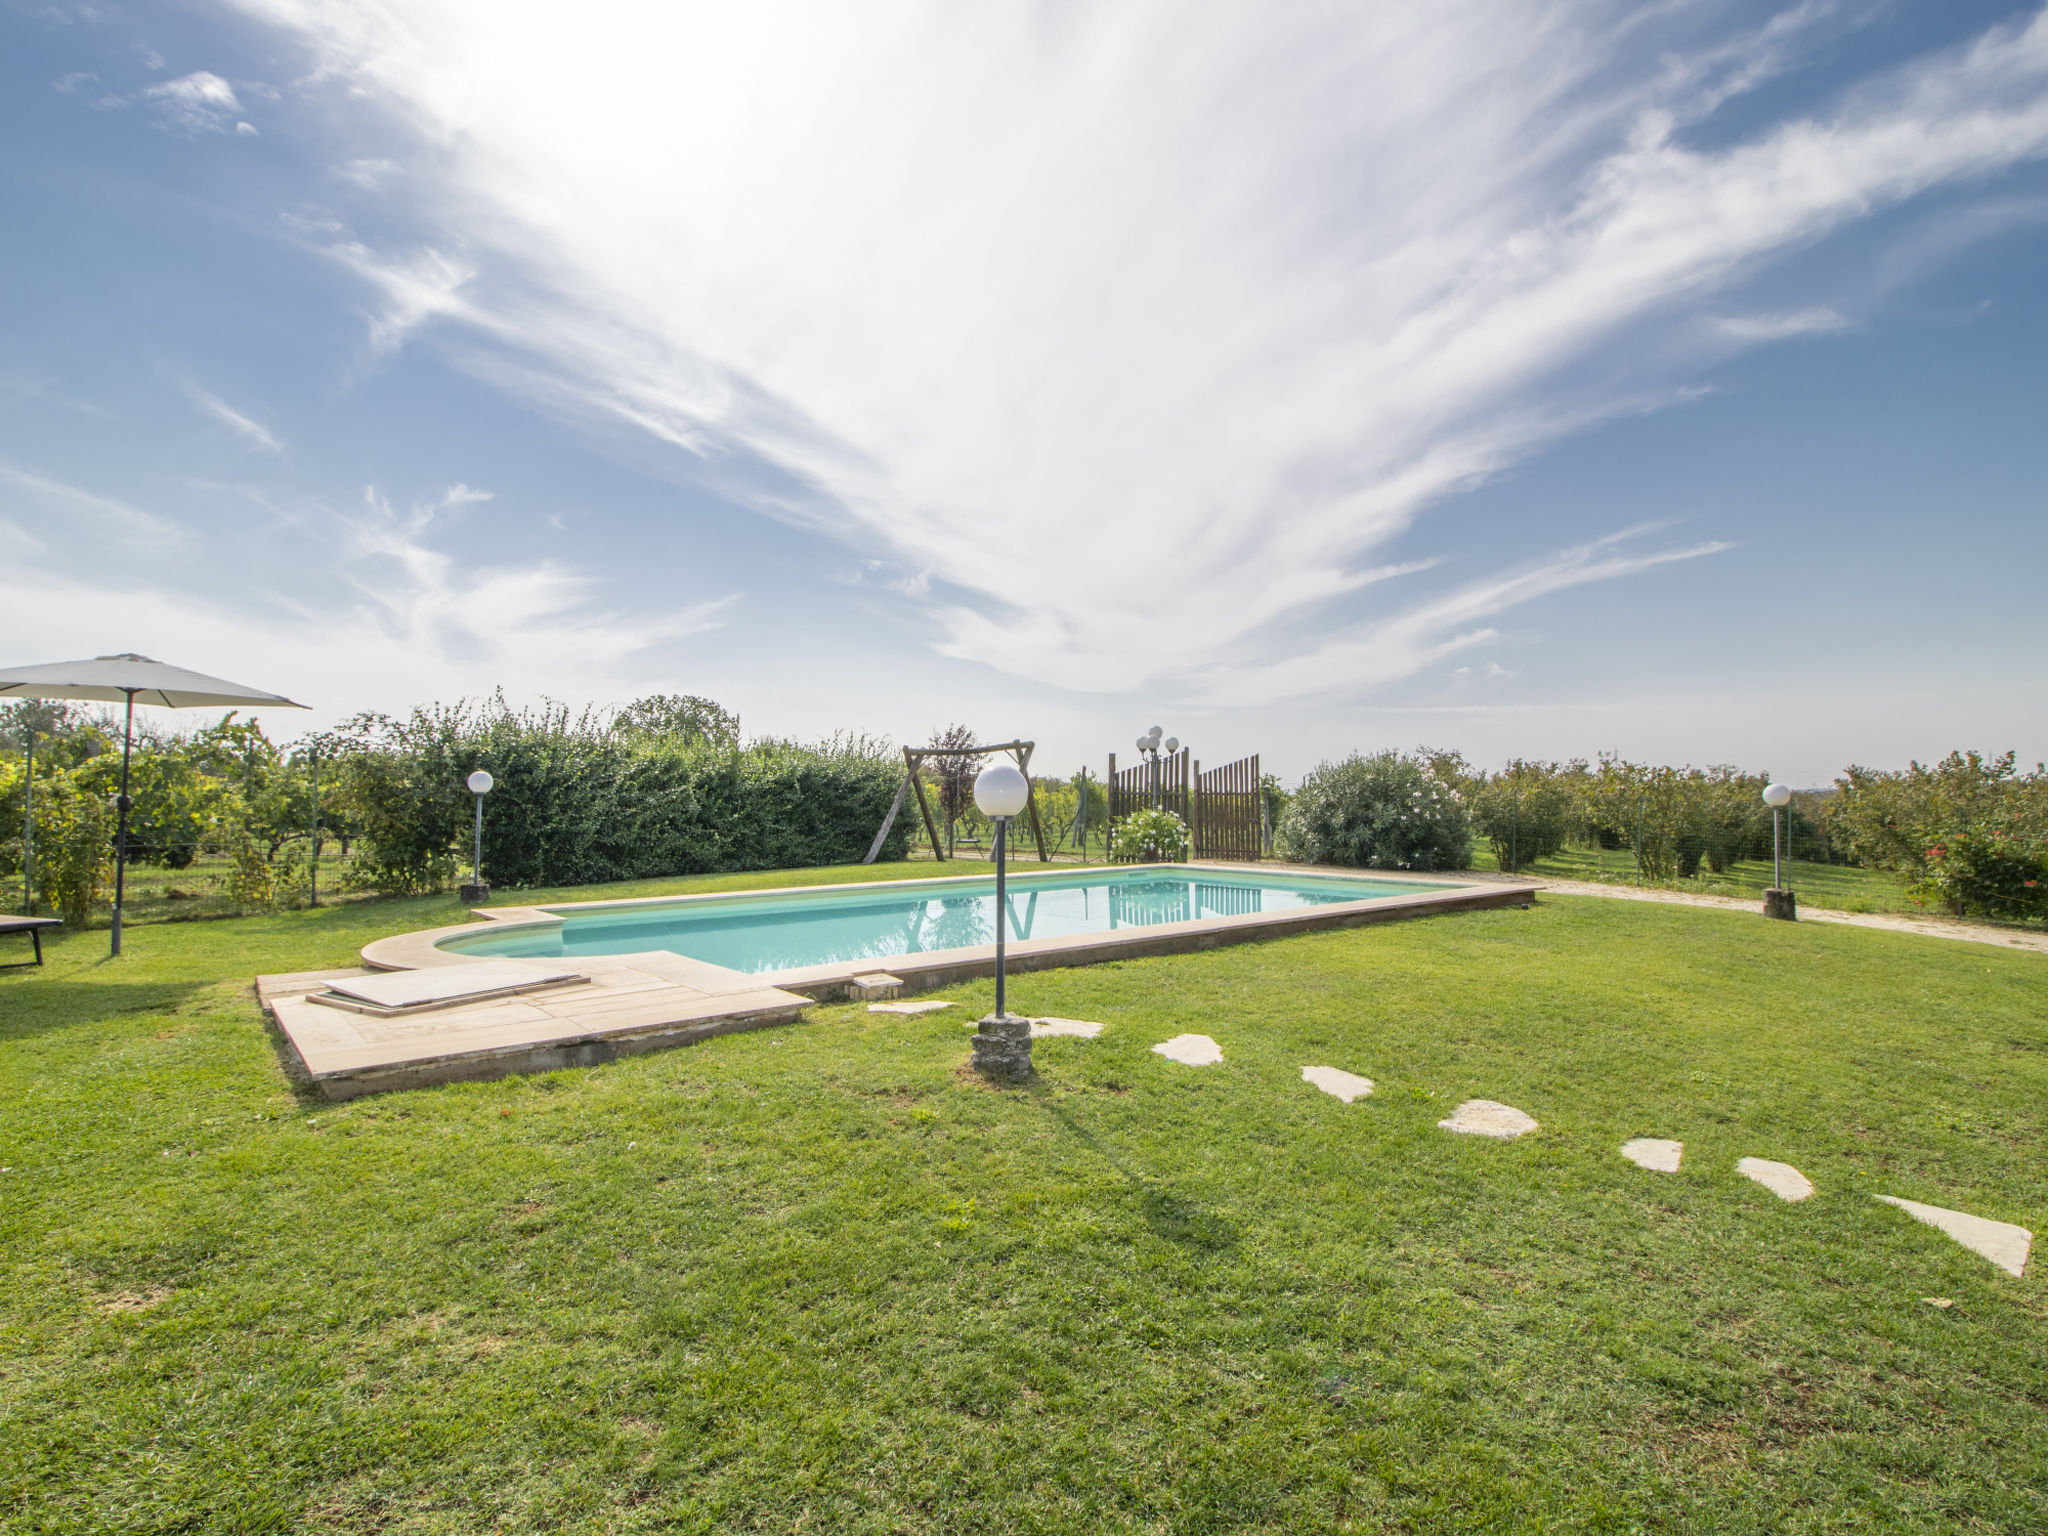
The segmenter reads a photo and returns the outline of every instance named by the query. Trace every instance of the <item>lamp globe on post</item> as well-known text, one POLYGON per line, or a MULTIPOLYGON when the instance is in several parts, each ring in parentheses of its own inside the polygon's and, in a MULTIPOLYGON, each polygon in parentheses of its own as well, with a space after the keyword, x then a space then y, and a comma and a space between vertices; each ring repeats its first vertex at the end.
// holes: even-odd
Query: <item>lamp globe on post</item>
POLYGON ((1787 785, 1774 781, 1762 791, 1762 799, 1773 811, 1773 860, 1774 872, 1773 887, 1764 892, 1764 912, 1767 917, 1788 920, 1796 920, 1796 897, 1792 891, 1785 888, 1782 876, 1783 848, 1782 826, 1785 810, 1792 798, 1792 791, 1787 785))
POLYGON ((1015 1080, 1031 1074, 1031 1027, 1029 1019, 1008 1015, 1006 1004, 1006 837, 1009 821, 1023 811, 1029 798, 1029 784, 1024 774, 1012 764, 998 763, 981 770, 972 789, 977 808, 993 822, 996 871, 996 991, 994 1012, 980 1019, 974 1043, 974 1067, 986 1075, 1015 1080))
POLYGON ((489 899, 490 888, 481 878, 481 842, 484 796, 494 788, 494 777, 487 771, 479 769, 467 776, 466 785, 475 797, 475 811, 473 857, 473 883, 460 887, 460 898, 466 903, 480 903, 489 899))

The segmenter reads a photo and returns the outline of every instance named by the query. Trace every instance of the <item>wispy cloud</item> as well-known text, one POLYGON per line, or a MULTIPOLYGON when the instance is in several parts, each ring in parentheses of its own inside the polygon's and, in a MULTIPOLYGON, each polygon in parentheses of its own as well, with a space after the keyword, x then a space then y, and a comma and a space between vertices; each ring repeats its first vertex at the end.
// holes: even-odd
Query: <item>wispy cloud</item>
POLYGON ((780 489, 757 503, 925 580, 945 652, 1074 687, 1134 684, 1190 664, 1216 688, 1351 689, 1435 664, 1481 634, 1486 613, 1709 549, 1633 557, 1594 548, 1417 603, 1385 578, 1386 548, 1428 508, 1593 420, 1681 394, 1711 355, 1821 329, 1831 306, 1742 319, 1741 285, 1776 259, 1936 187, 1968 187, 2048 152, 2048 18, 2036 14, 1710 145, 1689 131, 1859 18, 1811 0, 1758 27, 1732 28, 1692 8, 1445 1, 1424 8, 1297 4, 1194 12, 1163 0, 1099 8, 703 4, 615 0, 568 51, 550 17, 477 0, 424 0, 401 11, 344 0, 239 0, 313 40, 324 62, 430 143, 407 243, 333 247, 379 293, 371 344, 389 350, 441 318, 497 345, 496 376, 533 394, 620 419, 698 454, 710 473, 746 456, 775 465, 780 489), (1339 602, 1378 616, 1341 645, 1288 640, 1339 602))
POLYGON ((366 489, 360 510, 334 520, 342 538, 344 577, 358 595, 357 622, 427 657, 462 663, 488 656, 515 688, 531 675, 557 675, 568 659, 587 672, 603 672, 608 665, 648 648, 720 627, 738 598, 732 594, 658 615, 622 615, 596 603, 597 579, 550 561, 526 564, 466 565, 431 538, 435 519, 451 509, 493 499, 492 493, 457 484, 432 501, 418 502, 402 513, 375 487, 366 489))
POLYGON ((198 71, 145 89, 142 95, 164 122, 189 132, 219 132, 234 127, 243 107, 229 81, 208 71, 198 71))
POLYGON ((369 339, 374 351, 387 352, 397 349, 411 332, 436 317, 484 319, 464 297, 463 291, 476 274, 474 268, 438 250, 429 248, 403 259, 386 259, 361 242, 347 241, 328 247, 328 253, 365 278, 380 294, 383 306, 370 318, 369 339))
POLYGON ((43 505, 69 517, 82 519, 99 535, 134 545, 161 548, 185 542, 189 532, 177 522, 113 498, 102 496, 21 466, 0 461, 0 477, 43 505))
POLYGON ((198 385, 188 383, 184 389, 191 402, 204 413, 237 433, 254 447, 266 453, 275 454, 282 452, 283 445, 269 429, 198 385))
POLYGON ((1780 340, 1792 337, 1837 331, 1848 328, 1850 322, 1835 310, 1827 307, 1811 307, 1792 311, 1721 317, 1713 323, 1726 336, 1745 342, 1780 340))
MULTIPOLYGON (((1200 696, 1215 702, 1245 704, 1339 692, 1356 692, 1413 675, 1457 653, 1499 640, 1499 631, 1485 622, 1511 609, 1570 588, 1626 577, 1662 566, 1719 553, 1730 547, 1726 542, 1707 541, 1644 553, 1625 553, 1619 546, 1649 530, 1631 530, 1563 551, 1520 569, 1480 579, 1414 606, 1396 616, 1357 627, 1307 653, 1264 666, 1214 668, 1198 679, 1200 696)), ((1487 668, 1487 676, 1506 676, 1496 662, 1487 668)))

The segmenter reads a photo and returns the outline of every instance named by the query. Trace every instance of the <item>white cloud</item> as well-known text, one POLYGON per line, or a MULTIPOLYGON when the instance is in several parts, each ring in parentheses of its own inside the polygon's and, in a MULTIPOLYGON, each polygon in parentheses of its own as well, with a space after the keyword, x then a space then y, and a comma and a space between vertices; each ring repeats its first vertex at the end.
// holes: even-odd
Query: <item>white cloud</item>
POLYGON ((1686 350, 1635 341, 1713 334, 1697 357, 1817 329, 1826 308, 1708 324, 1761 265, 1930 188, 1970 184, 2048 152, 2048 20, 2037 14, 1712 149, 1689 143, 1685 128, 1794 63, 1833 25, 1831 6, 1808 2, 1751 31, 1715 30, 1695 9, 1446 0, 1429 6, 1023 6, 593 3, 568 50, 552 11, 479 0, 418 0, 401 12, 351 0, 240 0, 313 41, 328 68, 426 144, 412 255, 334 247, 381 295, 370 338, 382 350, 445 318, 513 352, 488 366, 519 389, 625 420, 723 467, 736 454, 762 457, 810 489, 759 502, 929 582, 946 653, 1070 686, 1127 686, 1185 665, 1218 688, 1355 689, 1426 666, 1474 641, 1476 615, 1704 549, 1641 557, 1590 554, 1499 576, 1402 610, 1397 585, 1360 597, 1422 510, 1592 420, 1683 392, 1686 350), (1283 638, 1339 597, 1374 614, 1354 639, 1300 649, 1283 638))
POLYGON ((398 170, 397 164, 389 159, 375 158, 357 158, 348 161, 336 168, 335 174, 363 190, 374 192, 380 189, 386 179, 398 170))
POLYGON ((283 715, 270 724, 288 734, 367 708, 385 708, 430 697, 482 696, 501 686, 516 700, 625 692, 646 682, 644 651, 717 629, 738 600, 736 594, 693 603, 654 617, 622 614, 596 601, 597 580, 553 562, 471 564, 435 544, 436 516, 481 496, 459 485, 449 493, 401 512, 373 488, 351 514, 288 519, 319 551, 322 570, 333 577, 311 597, 289 584, 223 587, 159 581, 147 572, 79 580, 38 560, 35 546, 19 547, 0 635, 13 654, 91 654, 126 648, 273 688, 316 708, 313 716, 283 715))
POLYGON ((191 132, 225 131, 232 126, 242 109, 233 87, 224 78, 207 71, 199 71, 146 88, 142 94, 155 108, 165 122, 191 132))
POLYGON ((38 472, 0 460, 0 478, 10 482, 22 492, 65 517, 82 519, 92 534, 124 544, 158 550, 186 542, 189 532, 175 521, 112 498, 101 496, 38 472))
POLYGON ((397 261, 386 260, 361 242, 349 241, 330 247, 328 253, 354 270, 380 292, 384 307, 370 319, 369 338, 374 351, 385 352, 396 350, 413 330, 438 317, 466 318, 483 324, 486 318, 465 300, 462 291, 476 274, 473 268, 438 250, 428 249, 397 261))
POLYGON ((234 431, 255 447, 267 453, 281 453, 283 445, 266 427, 199 386, 188 384, 185 389, 188 397, 201 411, 234 431))
MULTIPOLYGON (((1644 571, 1721 552, 1731 546, 1715 540, 1643 554, 1620 553, 1615 546, 1647 530, 1632 530, 1564 551, 1520 569, 1468 583, 1389 618, 1373 621, 1330 639, 1308 653, 1257 667, 1217 666, 1200 677, 1199 695, 1215 703, 1242 705, 1329 693, 1354 693, 1415 674, 1459 652, 1500 639, 1499 632, 1482 622, 1507 610, 1573 587, 1630 576, 1644 571)), ((1493 663, 1484 674, 1491 677, 1510 675, 1493 663)))
POLYGON ((1793 311, 1722 317, 1713 322, 1723 334, 1739 341, 1769 341, 1842 330, 1851 323, 1831 307, 1811 307, 1793 311))

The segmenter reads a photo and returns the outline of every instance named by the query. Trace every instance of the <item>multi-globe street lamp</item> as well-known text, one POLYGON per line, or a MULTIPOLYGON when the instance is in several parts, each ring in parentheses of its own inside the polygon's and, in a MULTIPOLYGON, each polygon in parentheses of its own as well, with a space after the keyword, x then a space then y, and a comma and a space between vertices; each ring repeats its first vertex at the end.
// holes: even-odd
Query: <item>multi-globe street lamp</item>
POLYGON ((1167 738, 1162 742, 1162 728, 1155 724, 1146 735, 1139 737, 1136 744, 1138 752, 1148 762, 1152 809, 1161 809, 1163 786, 1161 756, 1171 757, 1180 750, 1179 738, 1167 738))
POLYGON ((1786 784, 1773 781, 1762 791, 1762 799, 1773 811, 1773 887, 1764 893, 1764 910, 1767 917, 1796 920, 1796 896, 1784 887, 1782 872, 1784 838, 1782 834, 1785 810, 1792 798, 1792 791, 1786 784))
POLYGON ((987 1075, 1017 1080, 1031 1073, 1030 1019, 1009 1015, 1006 1005, 1006 855, 1007 829, 1011 820, 1026 808, 1030 786, 1023 772, 1009 763, 997 763, 982 770, 974 782, 973 795, 976 806, 994 825, 996 931, 995 1011, 979 1020, 974 1046, 974 1067, 987 1075))

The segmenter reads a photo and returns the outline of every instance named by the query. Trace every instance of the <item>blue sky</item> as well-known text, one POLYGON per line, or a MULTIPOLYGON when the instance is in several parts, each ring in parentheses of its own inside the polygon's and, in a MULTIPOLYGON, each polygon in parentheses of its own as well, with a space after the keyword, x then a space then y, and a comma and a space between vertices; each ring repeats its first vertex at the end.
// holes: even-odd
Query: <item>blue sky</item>
POLYGON ((28 662, 130 648, 305 699, 315 721, 471 694, 618 702, 652 690, 711 693, 762 734, 864 730, 909 741, 950 720, 1039 739, 1048 768, 1094 763, 1157 721, 1215 762, 1255 749, 1288 775, 1354 748, 1442 743, 1489 765, 1514 754, 1740 762, 1804 782, 1971 745, 2048 757, 2048 687, 2036 657, 2048 476, 2048 21, 2037 7, 1983 4, 1261 6, 640 5, 244 0, 178 7, 6 3, 0 63, 0 658, 28 662))

